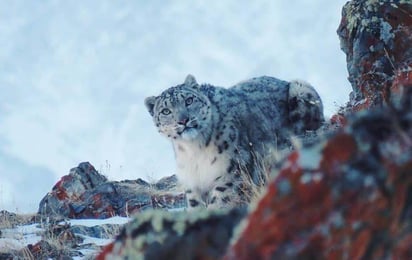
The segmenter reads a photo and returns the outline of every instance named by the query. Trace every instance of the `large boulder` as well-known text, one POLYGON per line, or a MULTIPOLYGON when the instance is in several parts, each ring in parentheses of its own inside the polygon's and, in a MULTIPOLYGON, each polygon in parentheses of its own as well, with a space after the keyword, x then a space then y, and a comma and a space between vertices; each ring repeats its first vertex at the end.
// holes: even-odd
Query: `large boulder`
POLYGON ((165 178, 154 184, 150 184, 140 179, 135 180, 115 181, 108 181, 106 177, 97 172, 89 162, 79 163, 79 166, 71 169, 69 174, 64 176, 40 202, 38 213, 43 216, 57 218, 106 218, 114 216, 128 216, 134 213, 148 209, 157 208, 175 208, 184 207, 185 203, 184 198, 184 194, 176 188, 177 181, 175 176, 165 178))

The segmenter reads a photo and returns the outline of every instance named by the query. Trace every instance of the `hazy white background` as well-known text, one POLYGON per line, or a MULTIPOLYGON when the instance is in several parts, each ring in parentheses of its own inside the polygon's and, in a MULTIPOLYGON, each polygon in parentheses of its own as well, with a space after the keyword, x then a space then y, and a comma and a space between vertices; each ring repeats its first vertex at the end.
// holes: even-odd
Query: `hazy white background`
POLYGON ((146 96, 159 94, 165 88, 182 82, 188 73, 195 75, 198 81, 228 87, 239 81, 255 76, 268 75, 287 80, 299 78, 310 82, 318 89, 325 104, 325 111, 328 116, 348 100, 350 86, 346 79, 345 56, 340 50, 336 33, 344 0, 335 0, 195 1, 48 1, 2 0, 0 11, 0 209, 22 212, 35 212, 40 200, 68 170, 83 161, 89 161, 112 180, 144 178, 154 180, 174 173, 174 162, 172 148, 156 131, 142 101, 146 96))

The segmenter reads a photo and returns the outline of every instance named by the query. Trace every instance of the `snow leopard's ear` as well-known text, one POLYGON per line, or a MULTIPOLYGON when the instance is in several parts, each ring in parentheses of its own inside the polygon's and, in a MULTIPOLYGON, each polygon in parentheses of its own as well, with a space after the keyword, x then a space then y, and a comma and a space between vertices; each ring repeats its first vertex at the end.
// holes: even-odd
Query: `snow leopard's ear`
POLYGON ((150 96, 152 97, 147 97, 144 102, 145 102, 145 105, 149 112, 152 117, 154 114, 154 109, 156 98, 155 96, 150 96))
POLYGON ((198 84, 194 76, 190 74, 186 77, 184 84, 191 87, 197 87, 198 85, 198 84))

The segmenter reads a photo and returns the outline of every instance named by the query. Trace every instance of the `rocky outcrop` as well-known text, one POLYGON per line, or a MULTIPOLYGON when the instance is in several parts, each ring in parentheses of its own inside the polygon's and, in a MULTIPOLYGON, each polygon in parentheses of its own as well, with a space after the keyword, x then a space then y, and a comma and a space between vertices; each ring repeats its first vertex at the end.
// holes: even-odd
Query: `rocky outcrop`
POLYGON ((412 65, 412 5, 410 1, 404 1, 386 0, 382 1, 368 0, 357 0, 355 1, 350 1, 343 7, 341 24, 338 29, 342 49, 345 53, 347 58, 347 66, 349 74, 349 80, 352 85, 353 89, 350 99, 350 111, 357 111, 367 108, 384 105, 390 99, 392 83, 396 74, 412 65))
POLYGON ((80 163, 78 167, 71 169, 69 174, 62 177, 61 179, 45 197, 41 200, 38 213, 44 216, 55 218, 106 218, 114 216, 128 216, 137 212, 155 208, 164 208, 169 209, 182 207, 185 205, 184 194, 176 189, 177 180, 174 176, 165 178, 152 185, 140 179, 135 180, 117 181, 108 181, 106 177, 98 173, 90 163, 80 163))

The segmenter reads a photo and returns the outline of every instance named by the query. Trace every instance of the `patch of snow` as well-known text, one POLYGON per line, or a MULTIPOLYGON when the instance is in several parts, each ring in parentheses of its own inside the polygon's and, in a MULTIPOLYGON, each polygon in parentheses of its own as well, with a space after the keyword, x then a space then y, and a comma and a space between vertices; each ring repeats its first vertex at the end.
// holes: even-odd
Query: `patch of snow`
POLYGON ((72 225, 72 226, 77 225, 89 227, 98 226, 106 224, 117 224, 121 225, 125 224, 131 220, 131 218, 115 216, 115 217, 104 219, 72 219, 68 221, 64 221, 59 224, 63 224, 68 223, 72 225))
POLYGON ((5 248, 15 250, 21 249, 29 244, 34 244, 40 241, 42 236, 38 235, 44 230, 40 228, 39 229, 38 224, 32 224, 28 225, 18 226, 14 228, 4 229, 2 231, 2 238, 0 238, 0 251, 5 248))
POLYGON ((183 207, 179 207, 181 208, 176 208, 168 209, 169 212, 180 212, 185 210, 187 208, 183 207))
POLYGON ((18 226, 15 228, 16 232, 18 232, 24 234, 29 234, 43 231, 43 229, 39 227, 39 224, 29 224, 31 225, 26 225, 18 226))
POLYGON ((79 256, 73 257, 73 260, 77 260, 90 259, 94 259, 93 255, 94 257, 98 252, 96 250, 90 249, 82 249, 78 251, 83 254, 83 256, 79 256))
POLYGON ((12 250, 18 250, 22 249, 25 245, 20 241, 16 239, 10 238, 0 238, 0 252, 6 252, 12 250))
MULTIPOLYGON (((90 227, 99 226, 107 224, 114 225, 121 225, 125 224, 131 220, 132 218, 115 216, 115 217, 104 219, 72 219, 68 221, 62 222, 60 224, 68 223, 73 226, 81 226, 90 227)), ((97 246, 105 246, 114 241, 114 237, 113 239, 98 238, 80 234, 76 234, 84 239, 84 241, 80 246, 84 245, 93 244, 97 246)), ((74 257, 73 259, 79 260, 89 258, 87 257, 92 256, 97 253, 99 250, 91 248, 87 248, 79 250, 84 256, 80 257, 74 257)))
POLYGON ((94 244, 98 246, 105 246, 112 242, 113 242, 114 238, 112 239, 107 239, 92 237, 84 235, 78 235, 81 236, 83 239, 84 237, 84 240, 82 244, 94 244))
MULTIPOLYGON (((40 226, 37 222, 37 224, 23 225, 1 230, 0 247, 0 252, 5 252, 13 250, 21 250, 29 244, 35 244, 42 239, 41 235, 44 230, 40 226)), ((62 224, 67 224, 84 226, 88 227, 99 226, 107 224, 117 225, 122 225, 128 222, 131 218, 117 216, 106 219, 72 219, 68 221, 59 223, 62 224)), ((104 246, 112 242, 114 239, 108 239, 98 238, 77 234, 85 239, 81 245, 93 244, 99 247, 104 246)), ((99 249, 87 248, 79 250, 85 257, 76 257, 73 259, 85 259, 86 257, 97 253, 99 249)))

